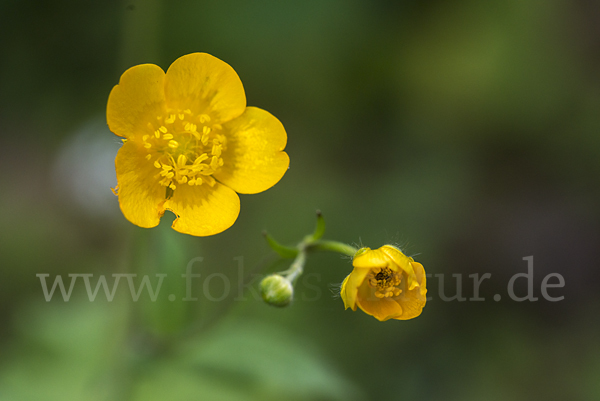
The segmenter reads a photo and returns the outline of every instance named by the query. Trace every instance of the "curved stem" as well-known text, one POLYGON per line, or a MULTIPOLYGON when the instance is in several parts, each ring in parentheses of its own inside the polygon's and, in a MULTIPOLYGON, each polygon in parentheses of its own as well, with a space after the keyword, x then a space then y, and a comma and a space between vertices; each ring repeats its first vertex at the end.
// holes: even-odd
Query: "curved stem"
POLYGON ((306 261, 306 247, 300 247, 299 251, 296 257, 290 267, 287 271, 287 279, 293 284, 296 278, 303 273, 303 268, 306 261))
POLYGON ((310 250, 325 251, 340 253, 349 256, 354 256, 357 251, 357 249, 347 244, 336 241, 324 240, 320 240, 313 243, 309 245, 310 250))

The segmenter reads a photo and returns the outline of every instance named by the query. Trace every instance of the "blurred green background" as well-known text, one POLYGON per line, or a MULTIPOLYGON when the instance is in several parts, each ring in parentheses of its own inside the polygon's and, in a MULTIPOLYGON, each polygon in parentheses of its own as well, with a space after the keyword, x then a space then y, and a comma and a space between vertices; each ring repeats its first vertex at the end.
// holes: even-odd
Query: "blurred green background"
MULTIPOLYGON (((600 4, 595 0, 419 1, 368 0, 240 1, 1 1, 0 180, 0 400, 531 400, 600 400, 598 261, 600 257, 600 4), (166 220, 156 229, 142 230, 126 222, 109 187, 116 185, 113 160, 120 143, 105 125, 105 108, 109 92, 127 67, 148 62, 166 68, 179 56, 198 51, 210 53, 233 66, 245 86, 248 104, 268 110, 282 121, 288 133, 289 170, 278 185, 259 195, 241 196, 242 211, 234 227, 214 237, 195 238, 174 233, 166 220), (264 228, 284 243, 293 244, 313 229, 316 208, 325 214, 328 238, 375 248, 387 243, 398 244, 434 275, 428 282, 430 301, 417 320, 379 322, 361 312, 345 311, 335 289, 351 269, 350 261, 334 254, 311 254, 291 308, 270 308, 256 297, 257 274, 286 269, 286 263, 271 267, 273 256, 260 233, 264 228), (169 275, 156 302, 131 300, 124 278, 112 303, 101 293, 90 303, 80 278, 68 303, 57 294, 46 303, 37 274, 61 275, 84 274, 105 275, 135 273, 169 275), (534 255, 534 302, 511 300, 506 289, 511 276, 528 271, 524 257, 534 255), (204 258, 194 265, 194 302, 182 302, 182 272, 195 257, 204 258), (552 272, 564 276, 565 287, 549 289, 549 295, 565 299, 551 303, 539 292, 543 278, 552 272), (478 293, 485 301, 474 301, 472 274, 491 274, 478 293), (461 274, 463 302, 441 300, 458 292, 452 275, 461 274)), ((525 296, 528 285, 523 278, 516 280, 515 294, 525 296)))

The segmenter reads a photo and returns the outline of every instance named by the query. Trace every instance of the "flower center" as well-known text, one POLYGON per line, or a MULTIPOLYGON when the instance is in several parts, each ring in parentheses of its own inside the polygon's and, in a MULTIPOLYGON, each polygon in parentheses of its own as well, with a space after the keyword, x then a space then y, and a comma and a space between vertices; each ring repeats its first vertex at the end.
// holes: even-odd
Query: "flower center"
POLYGON ((226 149, 226 137, 219 132, 223 129, 220 124, 210 124, 211 120, 210 116, 206 114, 195 115, 189 110, 168 110, 168 116, 157 116, 156 121, 149 122, 148 127, 153 134, 142 135, 143 147, 149 151, 145 158, 159 170, 155 177, 160 184, 174 191, 179 184, 196 185, 201 185, 205 182, 212 187, 215 183, 215 179, 211 176, 223 166, 222 152, 226 149))
POLYGON ((387 267, 383 268, 372 268, 367 277, 368 285, 376 290, 374 295, 378 298, 397 296, 403 291, 397 287, 401 282, 401 274, 392 270, 387 267))

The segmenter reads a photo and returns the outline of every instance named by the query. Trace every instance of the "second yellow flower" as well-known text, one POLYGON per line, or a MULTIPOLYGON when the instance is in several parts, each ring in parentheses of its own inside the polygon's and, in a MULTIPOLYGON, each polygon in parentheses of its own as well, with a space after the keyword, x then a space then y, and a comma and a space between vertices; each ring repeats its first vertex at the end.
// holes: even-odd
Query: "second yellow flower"
POLYGON ((357 306, 365 312, 381 321, 392 319, 403 320, 411 319, 420 315, 426 302, 426 278, 423 266, 404 254, 396 247, 389 245, 385 245, 378 249, 362 248, 355 254, 353 261, 354 268, 350 275, 346 277, 341 288, 341 296, 346 308, 350 308, 355 311, 357 306))

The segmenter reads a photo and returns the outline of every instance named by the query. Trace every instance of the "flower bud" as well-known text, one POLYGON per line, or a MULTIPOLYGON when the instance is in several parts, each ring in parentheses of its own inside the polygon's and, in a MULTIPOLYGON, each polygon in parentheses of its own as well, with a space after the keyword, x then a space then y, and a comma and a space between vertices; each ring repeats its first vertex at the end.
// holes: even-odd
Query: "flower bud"
POLYGON ((263 300, 270 305, 278 307, 284 307, 290 304, 293 298, 293 287, 289 280, 280 275, 275 274, 265 277, 261 282, 260 287, 263 300))

